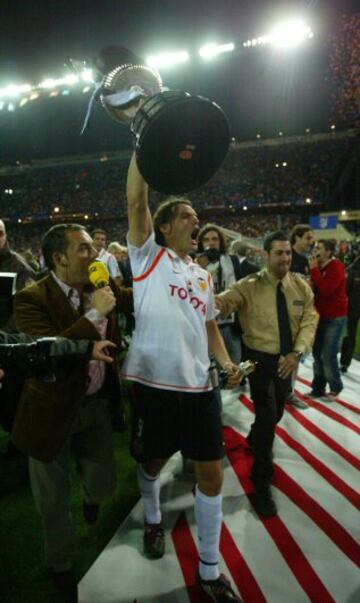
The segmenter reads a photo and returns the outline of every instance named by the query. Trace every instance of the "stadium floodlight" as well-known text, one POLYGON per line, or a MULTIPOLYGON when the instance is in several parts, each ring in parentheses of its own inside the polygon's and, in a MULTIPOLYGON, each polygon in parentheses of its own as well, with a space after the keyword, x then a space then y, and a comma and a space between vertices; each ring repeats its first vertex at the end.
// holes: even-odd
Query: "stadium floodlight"
POLYGON ((302 20, 298 18, 294 18, 281 22, 273 28, 269 35, 269 40, 272 45, 278 48, 289 48, 297 46, 304 42, 307 39, 313 37, 313 33, 308 25, 302 20))
POLYGON ((31 90, 31 86, 28 84, 25 84, 21 85, 10 85, 2 89, 0 89, 0 98, 3 97, 16 97, 31 90))
POLYGON ((4 108, 4 104, 6 104, 2 101, 0 101, 0 111, 4 108))
POLYGON ((79 82, 79 78, 77 75, 73 74, 68 74, 70 75, 66 75, 61 81, 62 84, 73 85, 79 82))
POLYGON ((161 69, 162 68, 170 67, 174 65, 184 63, 189 60, 189 53, 186 51, 179 51, 175 52, 172 52, 149 56, 146 60, 146 64, 152 67, 161 69))
MULTIPOLYGON (((14 103, 9 103, 8 106, 8 110, 9 112, 13 112, 15 111, 15 107, 14 103)), ((13 194, 11 193, 9 192, 9 194, 13 194)))
POLYGON ((92 69, 86 68, 82 71, 81 75, 81 79, 85 82, 89 82, 90 83, 94 82, 94 78, 92 69))
POLYGON ((61 78, 56 79, 50 78, 43 80, 38 86, 39 88, 50 89, 51 89, 65 85, 73 85, 79 82, 79 77, 73 74, 69 74, 61 78))
POLYGON ((39 84, 40 89, 41 88, 47 89, 51 89, 57 86, 57 82, 59 81, 51 78, 49 78, 44 80, 39 84))
POLYGON ((254 38, 250 40, 245 41, 242 45, 246 48, 249 47, 260 46, 266 44, 270 41, 268 35, 264 35, 257 38, 254 38))
POLYGON ((210 60, 214 58, 220 54, 228 52, 232 52, 235 48, 235 45, 232 43, 220 44, 220 45, 212 43, 213 44, 208 44, 202 47, 199 51, 199 55, 205 60, 210 60))

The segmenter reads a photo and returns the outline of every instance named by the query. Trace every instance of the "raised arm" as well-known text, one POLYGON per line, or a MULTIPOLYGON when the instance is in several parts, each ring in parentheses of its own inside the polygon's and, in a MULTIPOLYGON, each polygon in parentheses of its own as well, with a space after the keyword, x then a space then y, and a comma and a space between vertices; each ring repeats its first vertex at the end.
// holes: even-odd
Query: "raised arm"
POLYGON ((137 247, 141 247, 146 242, 153 230, 152 220, 148 205, 148 186, 138 170, 135 153, 132 156, 128 171, 127 182, 127 194, 128 210, 129 232, 130 240, 131 244, 137 247))

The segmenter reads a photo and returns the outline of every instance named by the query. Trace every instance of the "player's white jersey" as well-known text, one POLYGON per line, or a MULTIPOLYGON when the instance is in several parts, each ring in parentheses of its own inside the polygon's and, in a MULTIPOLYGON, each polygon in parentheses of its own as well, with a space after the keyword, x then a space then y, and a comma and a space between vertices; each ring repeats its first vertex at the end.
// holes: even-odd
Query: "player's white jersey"
POLYGON ((210 389, 208 345, 206 322, 215 318, 214 298, 211 275, 194 262, 187 263, 178 257, 174 251, 156 244, 153 233, 142 247, 134 247, 128 240, 128 249, 134 280, 133 286, 135 317, 136 326, 122 372, 123 377, 152 387, 182 391, 205 391, 210 389))

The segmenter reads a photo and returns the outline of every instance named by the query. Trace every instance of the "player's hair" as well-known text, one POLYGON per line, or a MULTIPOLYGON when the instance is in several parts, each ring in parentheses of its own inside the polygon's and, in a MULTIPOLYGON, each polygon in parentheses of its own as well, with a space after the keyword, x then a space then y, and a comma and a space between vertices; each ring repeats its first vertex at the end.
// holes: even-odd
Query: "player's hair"
POLYGON ((187 198, 179 197, 171 197, 159 205, 153 216, 153 223, 155 235, 155 240, 157 244, 162 246, 166 246, 165 238, 161 230, 161 226, 167 224, 171 224, 177 214, 179 206, 184 204, 192 207, 191 202, 187 198))

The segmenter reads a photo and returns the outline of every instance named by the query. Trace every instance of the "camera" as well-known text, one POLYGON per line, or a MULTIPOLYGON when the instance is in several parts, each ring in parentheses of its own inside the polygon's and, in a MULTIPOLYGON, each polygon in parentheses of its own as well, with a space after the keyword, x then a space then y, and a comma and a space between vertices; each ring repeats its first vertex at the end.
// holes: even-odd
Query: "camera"
POLYGON ((198 257, 203 256, 204 256, 208 259, 210 263, 214 263, 220 260, 220 251, 214 248, 206 248, 205 250, 198 255, 198 257))
POLYGON ((12 343, 0 344, 0 366, 5 372, 12 371, 19 372, 19 367, 21 367, 20 371, 23 378, 31 376, 40 378, 45 381, 52 382, 56 380, 52 369, 51 358, 51 348, 56 339, 53 337, 45 337, 33 342, 27 343, 12 343))

